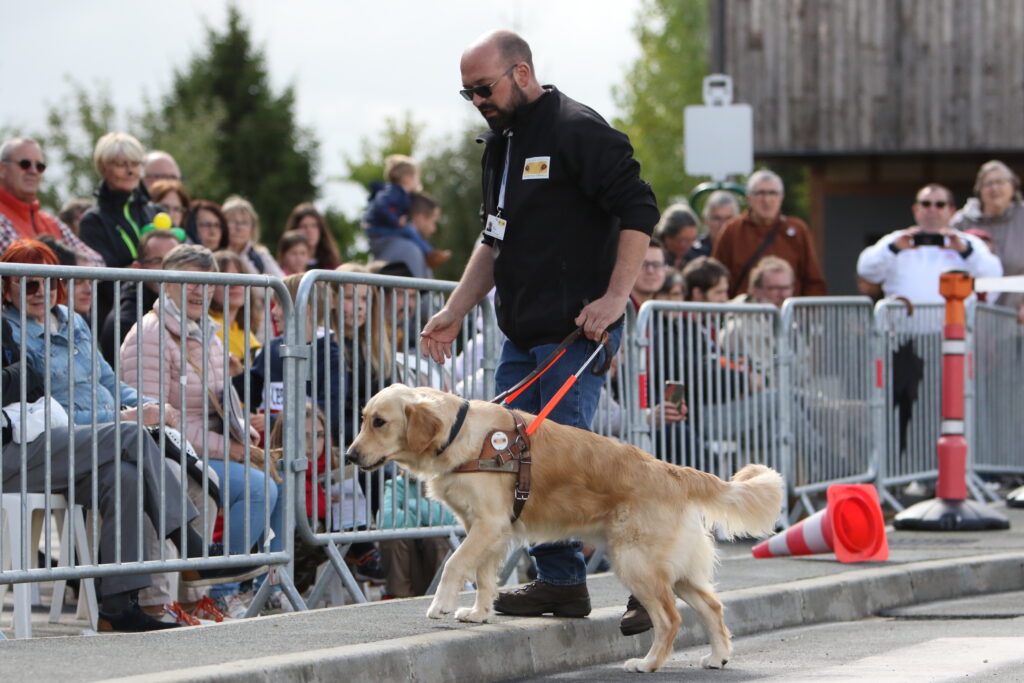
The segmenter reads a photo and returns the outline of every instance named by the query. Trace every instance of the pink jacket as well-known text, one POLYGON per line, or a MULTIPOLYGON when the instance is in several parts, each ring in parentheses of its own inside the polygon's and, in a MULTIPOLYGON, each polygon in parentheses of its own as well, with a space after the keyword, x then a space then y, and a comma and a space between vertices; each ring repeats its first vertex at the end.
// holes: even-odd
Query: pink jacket
MULTIPOLYGON (((207 393, 197 368, 202 368, 203 348, 197 339, 187 339, 188 353, 193 362, 186 361, 184 387, 185 409, 182 409, 182 368, 180 346, 180 321, 178 317, 165 312, 163 330, 160 326, 159 310, 161 301, 157 301, 154 306, 128 333, 120 349, 122 379, 131 386, 139 388, 145 396, 156 397, 182 412, 183 433, 199 454, 203 455, 204 441, 208 457, 212 459, 224 459, 224 437, 221 431, 204 431, 204 397, 207 393), (141 383, 137 352, 141 335, 142 351, 141 383), (160 376, 161 342, 163 346, 163 383, 160 376)), ((223 345, 215 333, 218 325, 211 320, 207 354, 206 383, 215 393, 219 402, 223 403, 224 365, 223 345)), ((215 409, 211 398, 207 404, 212 416, 215 409)))

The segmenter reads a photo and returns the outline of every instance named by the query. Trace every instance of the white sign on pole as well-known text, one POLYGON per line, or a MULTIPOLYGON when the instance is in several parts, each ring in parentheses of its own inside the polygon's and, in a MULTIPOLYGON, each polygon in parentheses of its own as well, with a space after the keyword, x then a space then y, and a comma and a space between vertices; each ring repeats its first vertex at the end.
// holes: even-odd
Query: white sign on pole
POLYGON ((753 170, 753 139, 752 108, 746 104, 732 104, 732 85, 730 77, 720 74, 715 74, 704 78, 704 105, 687 106, 684 111, 685 151, 685 170, 691 176, 709 176, 716 181, 724 181, 729 175, 747 175, 753 170))

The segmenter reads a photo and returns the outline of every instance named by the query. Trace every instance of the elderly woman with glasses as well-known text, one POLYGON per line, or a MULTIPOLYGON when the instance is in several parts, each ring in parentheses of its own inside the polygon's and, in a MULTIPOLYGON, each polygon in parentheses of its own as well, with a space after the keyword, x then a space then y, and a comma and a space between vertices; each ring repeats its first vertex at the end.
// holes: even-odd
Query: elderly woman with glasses
MULTIPOLYGON (((1024 274, 1024 200, 1022 196, 1020 178, 1003 162, 991 159, 980 167, 973 190, 974 196, 968 199, 962 209, 950 220, 950 226, 963 231, 978 229, 986 231, 994 244, 993 252, 999 255, 1005 276, 1024 274)), ((1016 308, 1020 322, 1024 322, 1024 293, 1003 293, 996 303, 1016 308)))
POLYGON ((248 273, 271 275, 277 277, 285 277, 283 272, 267 247, 259 243, 259 218, 252 204, 247 200, 239 196, 231 196, 223 203, 222 210, 227 221, 228 235, 228 248, 238 254, 242 258, 248 273))

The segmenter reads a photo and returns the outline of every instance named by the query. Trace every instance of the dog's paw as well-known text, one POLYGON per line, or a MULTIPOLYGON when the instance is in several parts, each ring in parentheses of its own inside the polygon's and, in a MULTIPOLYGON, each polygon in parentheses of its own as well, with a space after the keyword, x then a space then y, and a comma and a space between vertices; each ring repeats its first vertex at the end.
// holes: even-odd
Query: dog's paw
POLYGON ((451 609, 447 609, 435 599, 429 607, 426 613, 426 617, 433 619, 439 619, 450 613, 451 609))
POLYGON ((713 653, 705 656, 701 660, 701 667, 708 669, 719 669, 724 668, 728 660, 720 657, 716 657, 713 653))
POLYGON ((648 673, 654 671, 654 667, 647 663, 646 659, 642 658, 634 658, 626 661, 624 665, 624 670, 629 672, 644 673, 648 673))
POLYGON ((481 623, 487 622, 490 616, 490 610, 478 610, 474 608, 460 608, 454 612, 454 618, 459 621, 464 622, 481 623))

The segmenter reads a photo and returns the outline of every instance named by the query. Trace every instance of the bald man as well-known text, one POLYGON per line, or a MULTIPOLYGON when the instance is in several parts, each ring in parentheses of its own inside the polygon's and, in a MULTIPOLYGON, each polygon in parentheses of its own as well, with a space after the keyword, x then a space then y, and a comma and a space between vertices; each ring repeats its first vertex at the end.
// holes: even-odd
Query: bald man
MULTIPOLYGON (((581 326, 586 337, 571 345, 554 366, 517 398, 512 407, 536 414, 594 350, 595 341, 607 337, 611 349, 618 348, 624 312, 659 217, 655 197, 641 175, 627 136, 611 128, 596 112, 537 80, 529 44, 511 31, 494 31, 481 37, 464 51, 461 61, 462 97, 475 106, 491 129, 483 134, 482 184, 484 213, 483 235, 447 305, 428 322, 421 335, 422 350, 439 362, 448 357, 465 315, 495 286, 498 325, 506 336, 496 373, 497 391, 509 389, 538 366, 568 333, 581 326)), ((533 616, 548 613, 568 617, 584 617, 591 611, 581 544, 575 541, 537 546, 530 550, 538 564, 538 579, 517 591, 500 594, 493 607, 506 615, 533 616)), ((549 415, 551 420, 589 430, 604 378, 585 372, 549 415)), ((639 632, 650 627, 649 619, 638 603, 626 615, 640 620, 622 631, 639 632)))

